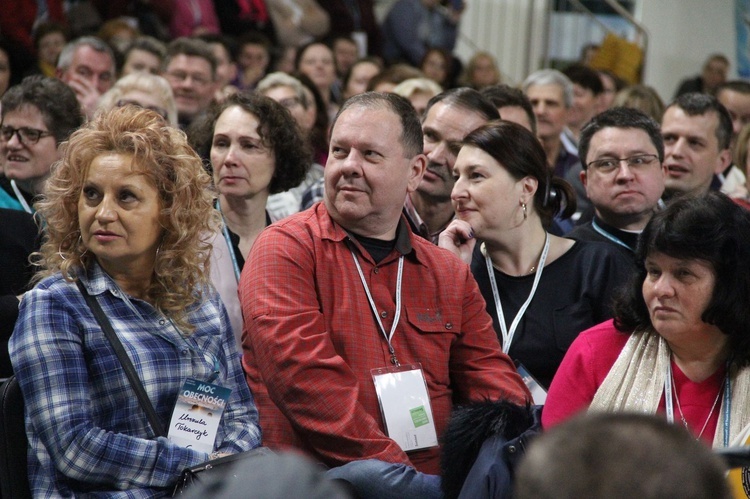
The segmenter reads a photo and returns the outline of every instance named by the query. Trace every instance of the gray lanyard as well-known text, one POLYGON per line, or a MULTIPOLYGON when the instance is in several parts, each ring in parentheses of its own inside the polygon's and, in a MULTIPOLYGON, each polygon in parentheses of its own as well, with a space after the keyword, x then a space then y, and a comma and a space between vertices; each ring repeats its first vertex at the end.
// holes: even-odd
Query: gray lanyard
POLYGON ((396 288, 396 310, 392 326, 390 332, 386 333, 375 303, 368 286, 360 264, 354 250, 350 250, 356 266, 372 311, 375 317, 380 330, 387 342, 391 356, 391 362, 396 366, 400 365, 398 361, 393 347, 391 341, 397 327, 401 313, 401 307, 402 282, 404 255, 401 255, 399 259, 396 288))

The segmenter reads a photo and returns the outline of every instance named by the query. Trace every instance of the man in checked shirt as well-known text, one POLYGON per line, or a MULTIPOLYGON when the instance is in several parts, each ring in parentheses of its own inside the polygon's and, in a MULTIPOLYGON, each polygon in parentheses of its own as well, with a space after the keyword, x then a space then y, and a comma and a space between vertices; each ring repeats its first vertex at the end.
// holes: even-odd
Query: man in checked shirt
MULTIPOLYGON (((332 124, 329 157, 325 170, 326 198, 310 210, 293 215, 267 228, 257 239, 242 274, 239 292, 245 321, 243 366, 259 411, 265 445, 275 449, 295 447, 332 468, 368 458, 396 465, 402 479, 378 475, 377 485, 406 498, 411 493, 423 497, 439 496, 440 449, 436 442, 428 446, 398 443, 402 434, 389 433, 383 415, 410 409, 416 426, 433 426, 438 439, 443 435, 454 403, 503 400, 524 406, 531 396, 511 361, 501 350, 481 295, 468 267, 448 252, 413 234, 401 212, 405 197, 419 185, 426 167, 420 122, 408 101, 394 94, 370 92, 348 100, 332 124), (419 380, 429 402, 414 409, 390 405, 377 395, 372 369, 388 375, 398 369, 419 380)), ((357 490, 364 497, 373 491, 357 490)))

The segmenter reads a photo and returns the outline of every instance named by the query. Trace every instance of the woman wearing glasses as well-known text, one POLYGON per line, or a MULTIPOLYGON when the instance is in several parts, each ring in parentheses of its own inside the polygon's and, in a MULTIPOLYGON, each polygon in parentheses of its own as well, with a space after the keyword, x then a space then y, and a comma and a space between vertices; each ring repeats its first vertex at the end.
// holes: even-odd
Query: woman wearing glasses
POLYGON ((20 84, 10 88, 2 97, 2 126, 0 130, 0 155, 4 170, 4 176, 0 178, 0 207, 33 212, 32 207, 35 197, 41 194, 53 163, 59 159, 58 145, 67 139, 71 133, 81 126, 84 120, 79 104, 72 90, 58 79, 39 76, 31 76, 24 79, 20 84))
POLYGON ((611 317, 610 300, 616 287, 626 279, 631 264, 613 247, 604 243, 583 243, 551 235, 546 229, 561 206, 574 211, 572 188, 562 180, 551 176, 541 145, 531 132, 514 123, 497 120, 475 130, 461 143, 454 169, 455 184, 451 196, 457 217, 440 236, 440 246, 453 252, 470 265, 484 297, 503 349, 546 389, 549 385, 566 351, 579 332, 611 317))
POLYGON ((172 90, 168 82, 162 77, 144 72, 138 72, 119 78, 110 90, 102 96, 97 111, 99 113, 106 113, 116 107, 122 107, 126 105, 133 105, 154 111, 175 127, 177 123, 177 111, 172 90))
POLYGON ((20 84, 10 88, 2 97, 2 124, 0 128, 0 163, 4 168, 4 175, 0 175, 0 282, 0 378, 9 376, 12 372, 7 352, 7 344, 17 318, 19 302, 17 296, 27 291, 33 271, 29 263, 28 256, 39 247, 38 229, 33 219, 34 201, 42 193, 52 164, 60 158, 57 146, 84 122, 80 106, 73 91, 58 79, 39 76, 31 76, 24 79, 20 84))

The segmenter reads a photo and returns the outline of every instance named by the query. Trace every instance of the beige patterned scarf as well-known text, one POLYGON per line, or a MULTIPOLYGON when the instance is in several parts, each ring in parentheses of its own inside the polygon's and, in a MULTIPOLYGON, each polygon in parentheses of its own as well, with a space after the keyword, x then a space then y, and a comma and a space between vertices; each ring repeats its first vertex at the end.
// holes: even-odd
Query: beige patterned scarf
MULTIPOLYGON (((632 334, 595 395, 588 410, 599 412, 637 412, 655 415, 664 391, 664 380, 671 354, 668 344, 660 335, 652 330, 637 331, 632 334)), ((731 397, 729 439, 730 445, 744 432, 750 423, 750 367, 739 370, 733 369, 730 374, 731 386, 731 397)), ((714 437, 713 447, 724 447, 724 433, 723 416, 720 417, 714 437)), ((727 397, 723 397, 720 414, 724 414, 727 397)))

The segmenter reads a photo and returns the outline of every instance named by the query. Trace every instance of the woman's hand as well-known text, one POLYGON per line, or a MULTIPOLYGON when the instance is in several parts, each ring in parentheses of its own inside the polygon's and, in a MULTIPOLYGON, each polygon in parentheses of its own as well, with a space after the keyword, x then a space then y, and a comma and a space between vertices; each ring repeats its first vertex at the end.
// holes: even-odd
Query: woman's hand
POLYGON ((462 220, 454 219, 440 235, 438 245, 440 247, 449 250, 462 260, 467 266, 471 264, 473 250, 476 243, 473 230, 469 224, 462 220))

